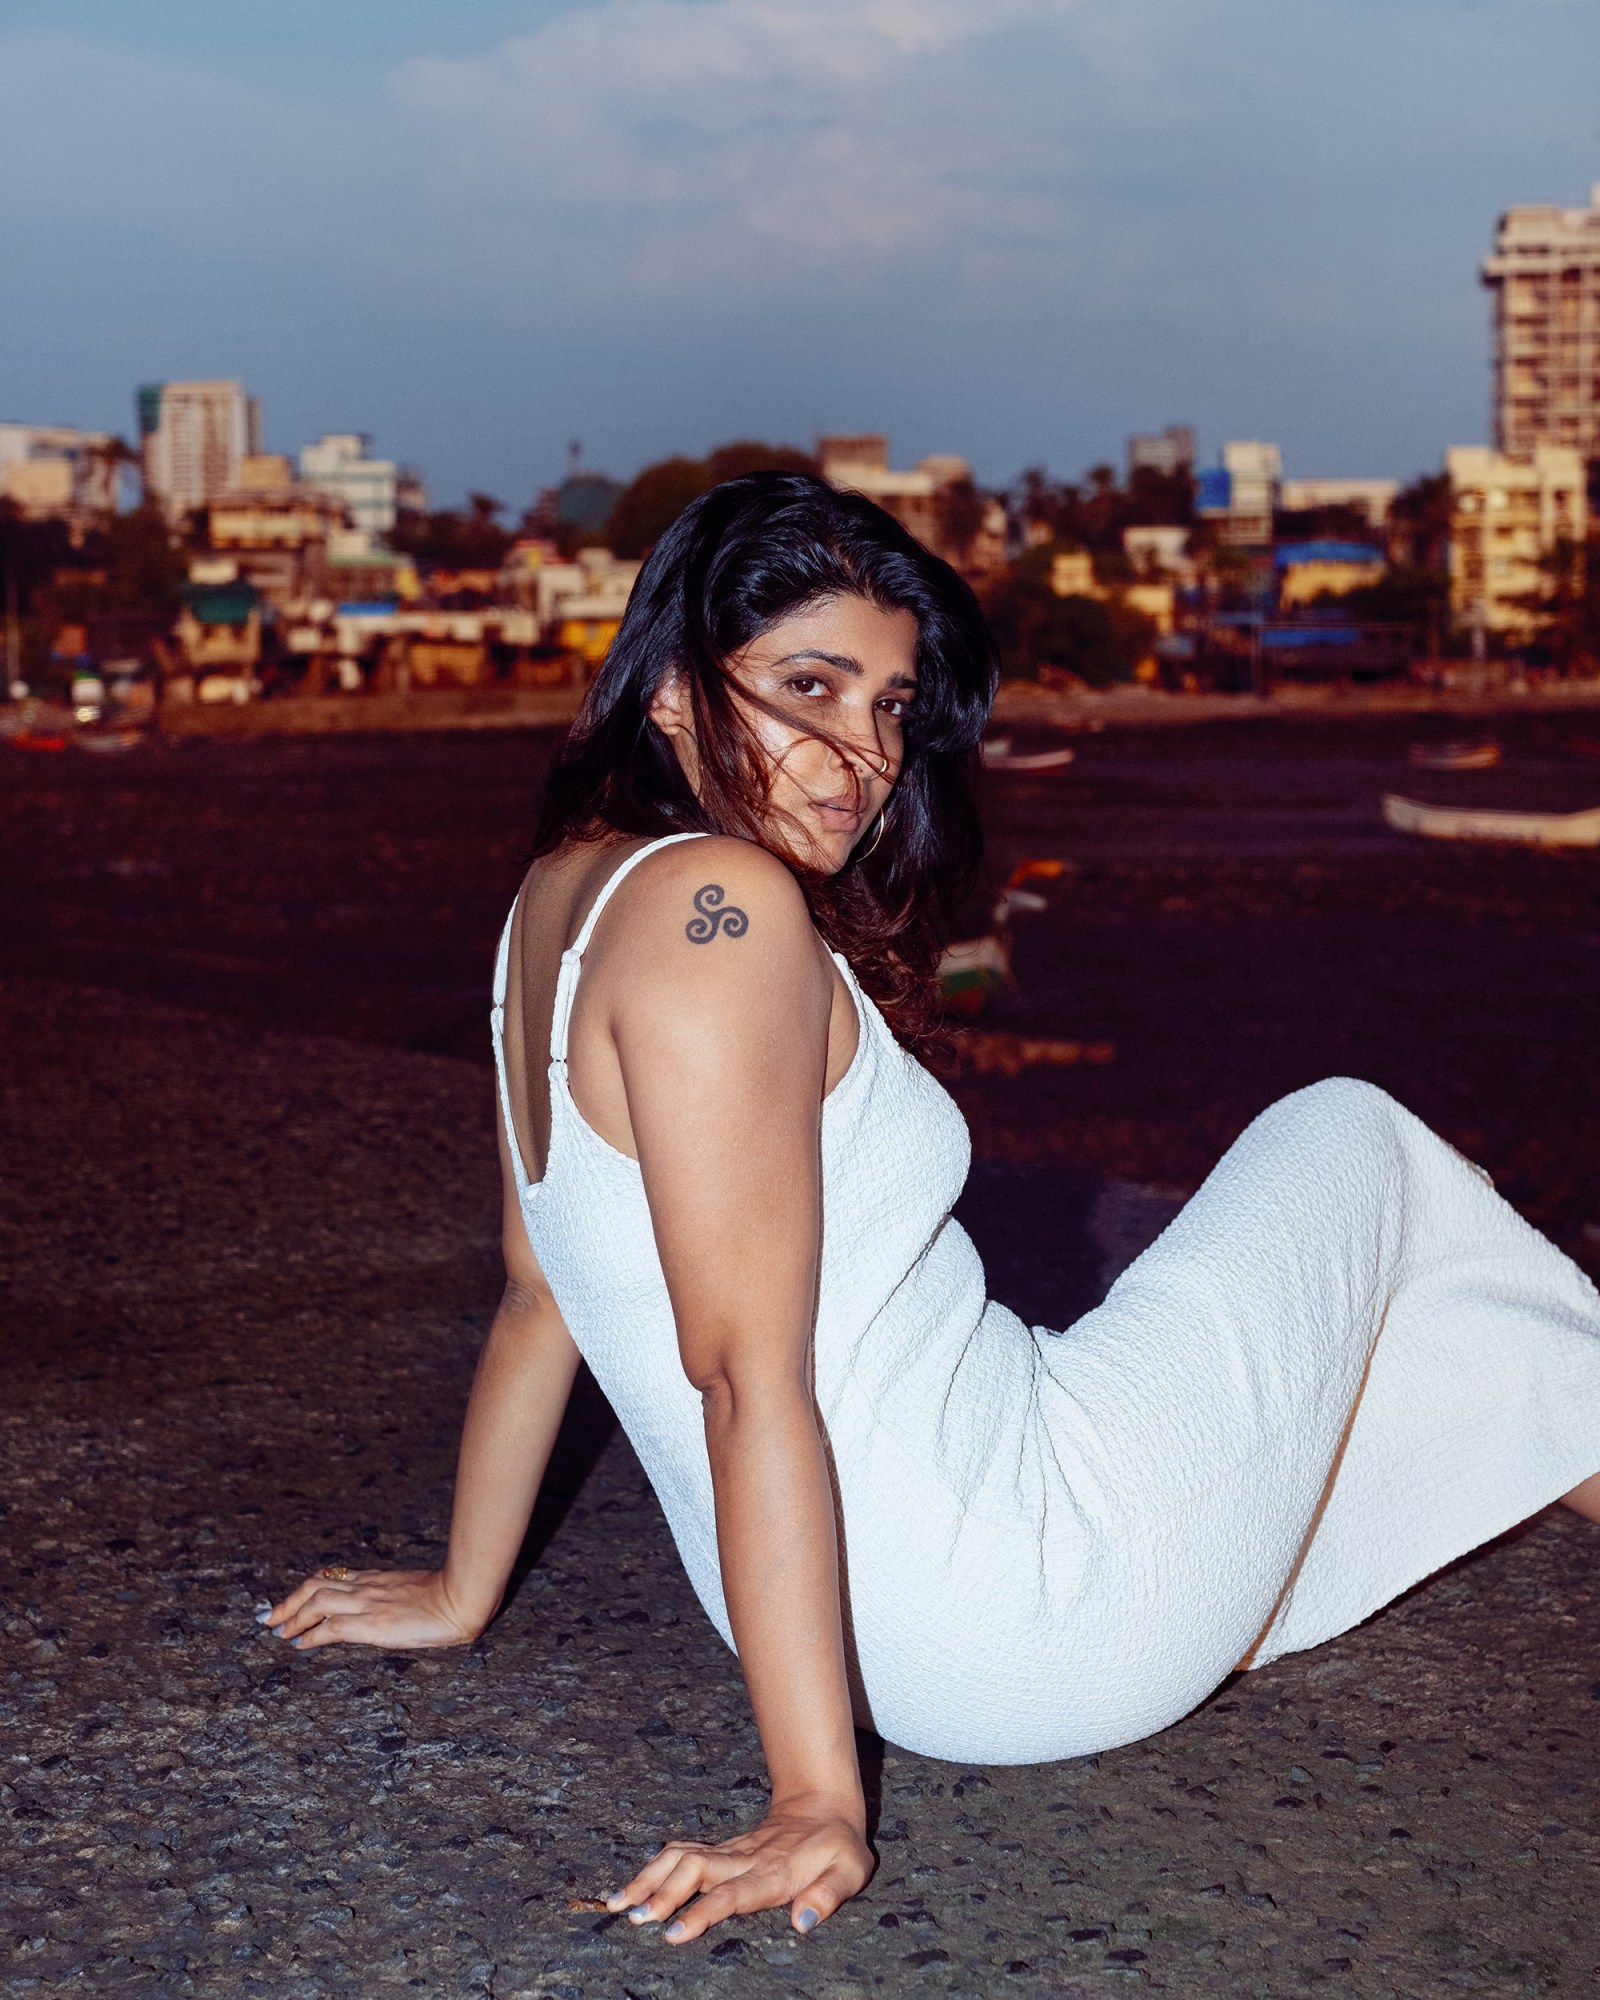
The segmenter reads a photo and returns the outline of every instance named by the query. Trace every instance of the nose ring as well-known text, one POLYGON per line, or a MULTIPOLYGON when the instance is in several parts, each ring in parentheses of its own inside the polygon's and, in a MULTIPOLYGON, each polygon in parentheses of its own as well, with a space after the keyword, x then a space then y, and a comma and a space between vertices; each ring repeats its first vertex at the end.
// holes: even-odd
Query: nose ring
MULTIPOLYGON (((876 774, 881 777, 886 777, 890 761, 886 753, 880 753, 881 762, 876 774)), ((870 758, 870 753, 862 753, 870 758)))

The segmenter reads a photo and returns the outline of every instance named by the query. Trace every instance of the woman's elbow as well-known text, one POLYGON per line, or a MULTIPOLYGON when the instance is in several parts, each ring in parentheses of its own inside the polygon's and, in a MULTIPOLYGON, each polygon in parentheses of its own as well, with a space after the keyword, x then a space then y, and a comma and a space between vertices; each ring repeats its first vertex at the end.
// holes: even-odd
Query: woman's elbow
POLYGON ((703 1415, 708 1434, 725 1433, 750 1426, 761 1427, 790 1418, 797 1410, 811 1411, 810 1387, 804 1372, 794 1368, 756 1365, 736 1360, 730 1364, 718 1362, 686 1371, 701 1400, 703 1415))

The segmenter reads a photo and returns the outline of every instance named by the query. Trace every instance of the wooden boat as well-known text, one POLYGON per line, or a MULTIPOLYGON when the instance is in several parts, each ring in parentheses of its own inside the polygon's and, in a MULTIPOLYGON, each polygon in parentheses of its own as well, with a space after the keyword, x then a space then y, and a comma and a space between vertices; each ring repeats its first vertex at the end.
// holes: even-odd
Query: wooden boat
POLYGON ((1070 745, 1035 752, 1017 753, 1013 751, 1011 737, 999 737, 984 741, 980 749, 984 768, 1014 772, 1045 772, 1064 768, 1074 761, 1076 752, 1070 745))
POLYGON ((1108 1041, 1087 1042, 1025 1036, 1009 1031, 977 1031, 965 1029, 956 1031, 953 1051, 958 1069, 1013 1077, 1036 1065, 1063 1067, 1080 1064, 1103 1065, 1116 1059, 1116 1044, 1108 1041))
POLYGON ((1025 886, 1028 882, 1057 880, 1067 872, 1067 862, 1056 858, 1030 858, 1019 863, 1009 875, 989 913, 989 928, 979 935, 950 942, 942 952, 936 973, 945 1009, 972 1019, 982 1012, 994 993, 1012 980, 1010 918, 1016 912, 1042 912, 1049 907, 1046 898, 1025 886))
POLYGON ((1439 771, 1463 771, 1493 768, 1501 761, 1501 746, 1490 738, 1476 741, 1455 740, 1437 744, 1414 743, 1409 747, 1408 760, 1413 767, 1439 771))
POLYGON ((977 938, 955 941, 944 949, 938 965, 938 979, 943 1003, 948 1011, 971 1018, 981 1013, 993 993, 1012 978, 1009 938, 991 931, 977 938))
POLYGON ((1436 839, 1495 841, 1550 847, 1600 847, 1600 807, 1565 813, 1555 813, 1433 806, 1389 793, 1382 800, 1383 819, 1394 830, 1436 839))

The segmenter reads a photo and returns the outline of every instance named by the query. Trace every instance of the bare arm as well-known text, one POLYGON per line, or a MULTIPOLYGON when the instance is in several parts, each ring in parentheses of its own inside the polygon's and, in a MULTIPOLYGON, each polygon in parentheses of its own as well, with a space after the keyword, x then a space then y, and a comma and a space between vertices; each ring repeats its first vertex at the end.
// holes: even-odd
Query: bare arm
POLYGON ((444 1581, 446 1593, 476 1631, 483 1629, 498 1609, 535 1503, 579 1364, 579 1355, 529 1244, 516 1191, 503 1121, 497 1121, 503 1184, 502 1236, 508 1282, 479 1361, 463 1428, 444 1581))
POLYGON ((811 1340, 821 1225, 819 1135, 833 979, 793 879, 765 854, 720 840, 682 851, 637 928, 641 972, 619 984, 613 1028, 661 1261, 675 1313, 684 1370, 703 1398, 724 1596, 772 1779, 770 1809, 760 1828, 715 1848, 674 1842, 627 1886, 626 1899, 654 1919, 684 1912, 666 1933, 676 1943, 733 1913, 789 1903, 796 1926, 807 1929, 863 1886, 871 1871, 845 1666, 833 1496, 811 1391, 811 1340), (686 931, 708 880, 749 920, 698 945, 686 931))
POLYGON ((355 1571, 347 1579, 309 1578, 265 1616, 275 1631, 304 1650, 342 1642, 393 1647, 433 1647, 465 1644, 482 1632, 498 1608, 532 1511, 580 1359, 526 1237, 511 1170, 507 1137, 500 1125, 503 1196, 502 1237, 508 1280, 477 1366, 460 1448, 448 1554, 442 1570, 413 1572, 355 1571))

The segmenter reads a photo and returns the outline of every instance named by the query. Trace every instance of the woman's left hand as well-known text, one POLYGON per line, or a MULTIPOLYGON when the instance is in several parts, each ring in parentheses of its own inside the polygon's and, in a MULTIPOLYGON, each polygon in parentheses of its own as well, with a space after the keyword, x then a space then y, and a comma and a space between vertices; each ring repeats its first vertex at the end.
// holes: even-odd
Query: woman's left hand
POLYGON ((670 1841, 607 1905, 614 1910, 626 1909, 633 1923, 665 1922, 668 1943, 687 1943, 729 1916, 789 1905, 791 1924, 804 1934, 865 1887, 876 1864, 852 1813, 823 1801, 774 1806, 756 1828, 716 1845, 670 1841))
POLYGON ((306 1579, 282 1601, 258 1615, 259 1621, 300 1650, 344 1643, 411 1649, 461 1646, 473 1642, 488 1620, 470 1621, 452 1600, 442 1571, 341 1570, 335 1577, 326 1569, 306 1579))

